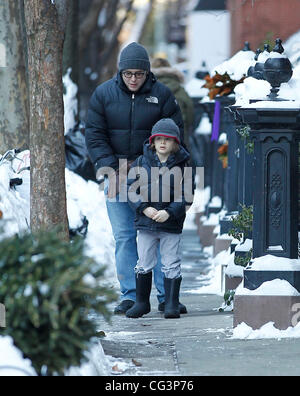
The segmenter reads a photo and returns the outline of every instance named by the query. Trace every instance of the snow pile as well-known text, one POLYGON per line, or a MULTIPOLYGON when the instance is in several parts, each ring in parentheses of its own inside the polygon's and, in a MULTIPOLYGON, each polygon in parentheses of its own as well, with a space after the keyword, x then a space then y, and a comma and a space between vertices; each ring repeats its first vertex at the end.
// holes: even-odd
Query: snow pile
POLYGON ((73 69, 69 68, 66 75, 63 78, 63 82, 66 92, 63 96, 64 104, 64 121, 65 135, 71 128, 72 130, 76 123, 76 116, 78 112, 78 103, 76 95, 77 95, 78 89, 77 85, 72 81, 70 75, 73 69))
MULTIPOLYGON (((83 216, 87 217, 89 224, 86 240, 86 254, 94 258, 99 265, 107 265, 106 278, 111 285, 118 285, 114 262, 114 241, 110 223, 107 214, 104 193, 97 184, 91 181, 87 182, 81 177, 66 169, 67 205, 70 228, 76 228, 81 225, 83 216)), ((29 151, 18 154, 18 158, 26 159, 26 161, 14 160, 11 167, 10 161, 0 166, 0 206, 5 222, 4 236, 8 237, 29 229, 30 205, 30 172, 25 170, 15 174, 13 170, 18 171, 20 166, 29 165, 29 151), (8 187, 12 177, 23 177, 23 184, 12 189, 8 187)), ((30 361, 23 361, 21 352, 12 346, 12 339, 0 337, 0 366, 15 366, 28 371, 28 375, 35 375, 34 371, 30 370, 30 361)), ((91 373, 99 373, 95 375, 108 375, 105 366, 105 356, 100 344, 91 349, 88 355, 89 363, 84 364, 81 368, 71 368, 69 375, 94 375, 91 373)), ((9 375, 8 371, 0 370, 0 375, 9 375)), ((23 374, 12 369, 13 376, 23 374)))
POLYGON ((228 73, 232 80, 238 81, 243 77, 247 75, 248 70, 250 66, 254 66, 256 62, 255 63, 254 57, 255 55, 253 51, 238 51, 233 57, 221 64, 215 67, 212 71, 211 75, 218 73, 222 75, 228 73))
POLYGON ((0 335, 0 376, 35 376, 37 375, 29 359, 24 359, 21 351, 14 346, 12 338, 8 336, 4 337, 0 335))
POLYGON ((267 97, 270 93, 271 85, 266 81, 262 80, 258 80, 252 77, 247 77, 243 83, 236 86, 234 90, 236 97, 236 101, 235 106, 244 106, 248 105, 251 99, 267 99, 267 97))
MULTIPOLYGON (((296 101, 295 103, 287 102, 288 103, 280 102, 267 101, 267 96, 270 94, 271 86, 267 81, 261 80, 257 80, 252 77, 246 78, 243 83, 236 86, 234 90, 236 97, 236 101, 235 105, 240 106, 252 107, 287 108, 285 107, 294 108, 299 108, 300 104, 300 63, 293 71, 293 75, 290 81, 281 85, 279 93, 279 97, 290 101, 296 101), (249 105, 251 99, 265 100, 264 102, 260 102, 249 105)), ((264 51, 258 58, 258 62, 264 63, 269 58, 286 58, 286 55, 275 52, 268 53, 264 55, 264 51)))
MULTIPOLYGON (((300 101, 294 101, 288 100, 290 101, 262 101, 242 106, 247 108, 251 108, 276 109, 299 109, 300 107, 300 101)), ((290 92, 290 96, 292 94, 291 90, 290 92)))
POLYGON ((222 198, 217 196, 214 196, 211 200, 210 204, 209 202, 209 207, 212 208, 221 208, 222 206, 222 198))
POLYGON ((280 330, 274 327, 274 322, 269 322, 261 327, 260 329, 254 330, 250 327, 244 323, 239 324, 235 329, 234 327, 232 339, 245 339, 249 340, 260 339, 275 339, 296 338, 300 338, 300 322, 294 327, 290 327, 285 330, 280 330))
POLYGON ((193 204, 187 213, 187 216, 193 216, 198 213, 203 213, 205 210, 207 204, 208 204, 210 197, 210 187, 206 187, 205 189, 203 188, 196 188, 194 198, 193 204))
POLYGON ((236 277, 243 277, 244 275, 244 267, 240 265, 236 265, 234 261, 235 257, 235 253, 231 253, 230 258, 227 264, 227 269, 226 267, 225 273, 227 276, 231 278, 236 277))
POLYGON ((253 240, 247 239, 246 238, 245 242, 244 242, 240 244, 236 247, 235 251, 242 252, 249 252, 253 247, 253 240))
POLYGON ((206 113, 204 113, 199 124, 199 125, 195 131, 195 134, 206 135, 210 135, 212 131, 212 126, 206 113))
POLYGON ((236 296, 254 295, 257 296, 300 296, 300 294, 288 281, 279 279, 273 279, 275 280, 265 282, 258 288, 254 290, 245 289, 242 284, 236 289, 236 296))
POLYGON ((219 220, 220 218, 218 214, 213 213, 212 212, 208 218, 204 216, 200 219, 203 221, 203 225, 206 226, 217 226, 219 224, 219 220))
POLYGON ((96 376, 106 376, 110 375, 110 366, 108 357, 107 357, 104 352, 101 344, 98 340, 98 342, 94 344, 86 354, 88 362, 83 364, 79 367, 72 367, 66 371, 65 376, 71 376, 75 377, 81 376, 85 377, 96 376))
POLYGON ((29 228, 30 216, 30 200, 29 196, 30 192, 30 171, 21 169, 28 167, 29 155, 29 151, 25 151, 17 155, 17 158, 12 161, 12 162, 8 160, 3 162, 0 167, 0 209, 3 214, 4 226, 2 237, 9 237, 26 230, 29 228), (14 178, 23 178, 23 185, 19 186, 16 186, 15 190, 10 188, 10 180, 14 178))
POLYGON ((89 222, 88 233, 86 239, 86 254, 95 259, 99 264, 108 266, 106 276, 113 284, 117 285, 117 279, 114 262, 114 241, 110 222, 107 213, 104 192, 100 190, 99 185, 91 181, 86 181, 78 175, 66 169, 67 206, 69 222, 71 228, 77 228, 81 223, 82 216, 86 216, 89 222))
MULTIPOLYGON (((86 248, 88 255, 92 257, 100 264, 108 267, 109 274, 108 278, 117 284, 114 261, 114 241, 111 227, 107 213, 106 208, 104 193, 97 184, 91 181, 87 182, 82 178, 74 173, 66 169, 67 209, 70 228, 75 229, 82 224, 82 220, 84 216, 88 219, 89 223, 86 241, 86 248)), ((4 237, 9 237, 25 231, 29 229, 30 219, 30 170, 19 170, 30 165, 30 156, 29 151, 25 151, 17 155, 18 158, 13 160, 11 164, 9 160, 0 166, 0 209, 3 213, 4 225, 4 237), (10 178, 22 178, 23 182, 21 186, 16 186, 14 190, 10 188, 10 178)))
MULTIPOLYGON (((263 52, 259 54, 257 61, 259 63, 265 63, 268 58, 269 58, 271 53, 270 53, 267 51, 263 51, 263 52)), ((276 54, 280 55, 279 53, 276 54)))
POLYGON ((261 257, 260 257, 253 260, 249 269, 251 270, 260 271, 258 270, 265 271, 300 271, 300 260, 298 259, 292 259, 270 255, 266 255, 261 257))
POLYGON ((222 266, 228 262, 230 258, 230 248, 226 251, 221 251, 215 258, 211 258, 210 261, 211 264, 209 273, 205 276, 201 276, 196 279, 203 282, 204 284, 203 286, 197 289, 193 289, 188 291, 188 293, 195 294, 215 294, 223 297, 224 292, 222 290, 222 266))
MULTIPOLYGON (((10 336, 2 337, 0 335, 0 376, 35 376, 37 375, 29 359, 24 359, 22 352, 13 345, 13 340, 10 336)), ((79 367, 72 367, 64 374, 67 376, 98 376, 109 375, 109 361, 106 357, 100 342, 96 342, 86 354, 88 362, 79 367)))
POLYGON ((185 85, 185 89, 190 97, 193 98, 193 97, 197 98, 197 97, 201 98, 207 95, 208 95, 209 90, 207 88, 203 88, 206 82, 205 80, 197 79, 198 78, 193 78, 185 85))
POLYGON ((279 95, 279 97, 285 99, 298 101, 298 105, 300 101, 300 63, 293 71, 293 75, 291 79, 288 83, 283 83, 280 88, 279 95))

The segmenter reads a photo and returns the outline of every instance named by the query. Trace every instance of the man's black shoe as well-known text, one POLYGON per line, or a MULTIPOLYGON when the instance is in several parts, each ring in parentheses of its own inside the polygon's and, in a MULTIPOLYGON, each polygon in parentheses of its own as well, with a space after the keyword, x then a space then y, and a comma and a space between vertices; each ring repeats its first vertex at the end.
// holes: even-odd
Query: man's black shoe
POLYGON ((114 313, 116 315, 121 315, 126 314, 126 313, 135 303, 134 301, 130 300, 124 300, 115 308, 114 313))

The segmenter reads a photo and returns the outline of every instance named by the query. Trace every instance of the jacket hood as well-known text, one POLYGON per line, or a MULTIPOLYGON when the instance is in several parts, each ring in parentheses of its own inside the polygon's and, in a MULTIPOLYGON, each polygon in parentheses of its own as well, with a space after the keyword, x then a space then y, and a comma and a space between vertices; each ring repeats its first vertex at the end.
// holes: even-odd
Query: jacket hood
POLYGON ((174 68, 170 67, 162 67, 158 68, 152 68, 152 71, 155 76, 159 79, 163 77, 170 77, 177 80, 180 83, 184 83, 184 75, 178 70, 174 68))
MULTIPOLYGON (((170 155, 167 161, 166 165, 170 168, 175 167, 173 166, 179 165, 186 162, 190 159, 190 155, 181 144, 180 146, 180 150, 176 153, 170 155)), ((147 139, 144 144, 143 150, 143 154, 146 159, 151 166, 157 166, 157 162, 158 158, 156 152, 151 149, 150 146, 149 139, 147 139)))
POLYGON ((115 81, 119 88, 128 93, 131 94, 136 93, 134 94, 146 93, 150 92, 154 84, 156 83, 157 79, 152 72, 150 72, 145 82, 141 88, 140 87, 139 91, 135 92, 130 91, 124 82, 122 76, 121 72, 118 72, 116 76, 115 77, 115 81))

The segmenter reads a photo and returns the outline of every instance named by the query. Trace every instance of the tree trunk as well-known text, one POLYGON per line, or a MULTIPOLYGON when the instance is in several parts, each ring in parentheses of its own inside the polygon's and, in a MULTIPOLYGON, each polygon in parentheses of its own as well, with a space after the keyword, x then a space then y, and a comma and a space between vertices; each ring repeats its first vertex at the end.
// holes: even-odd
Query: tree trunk
POLYGON ((26 81, 26 69, 25 65, 26 55, 25 57, 26 45, 24 48, 24 33, 22 28, 24 25, 23 4, 23 0, 18 0, 14 1, 1 1, 0 6, 0 44, 4 45, 5 59, 6 67, 0 69, 0 153, 3 154, 6 150, 14 148, 29 148, 29 114, 28 91, 26 81))
POLYGON ((28 51, 29 84, 30 92, 30 140, 31 162, 31 226, 33 233, 42 229, 50 230, 57 226, 61 227, 62 238, 68 239, 68 224, 66 206, 65 171, 64 117, 62 74, 62 64, 63 48, 67 17, 67 0, 25 0, 25 16, 27 33, 28 51))
POLYGON ((78 85, 79 77, 79 47, 78 49, 79 41, 79 4, 78 0, 69 0, 69 7, 68 21, 67 25, 64 45, 63 56, 63 75, 65 75, 70 67, 72 69, 71 78, 74 83, 78 85))

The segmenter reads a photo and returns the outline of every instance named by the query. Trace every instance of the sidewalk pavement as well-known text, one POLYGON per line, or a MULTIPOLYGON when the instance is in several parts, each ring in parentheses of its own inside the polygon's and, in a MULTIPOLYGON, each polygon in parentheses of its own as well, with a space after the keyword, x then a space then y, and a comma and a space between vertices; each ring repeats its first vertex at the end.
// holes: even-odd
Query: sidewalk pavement
POLYGON ((120 363, 115 365, 111 375, 134 376, 282 376, 291 376, 300 375, 299 357, 300 345, 300 339, 282 339, 240 340, 232 339, 233 314, 229 312, 221 313, 216 310, 223 304, 223 298, 215 295, 190 294, 189 290, 201 288, 201 280, 197 279, 200 275, 205 275, 209 268, 208 258, 202 251, 196 232, 191 230, 186 230, 183 235, 182 246, 182 260, 183 278, 181 296, 180 300, 188 307, 188 315, 181 315, 180 319, 164 319, 163 314, 158 312, 155 290, 151 291, 152 312, 142 318, 136 319, 129 319, 124 316, 113 316, 111 325, 101 321, 100 328, 107 335, 100 340, 106 355, 111 356, 120 363), (122 366, 122 362, 128 363, 122 366))

